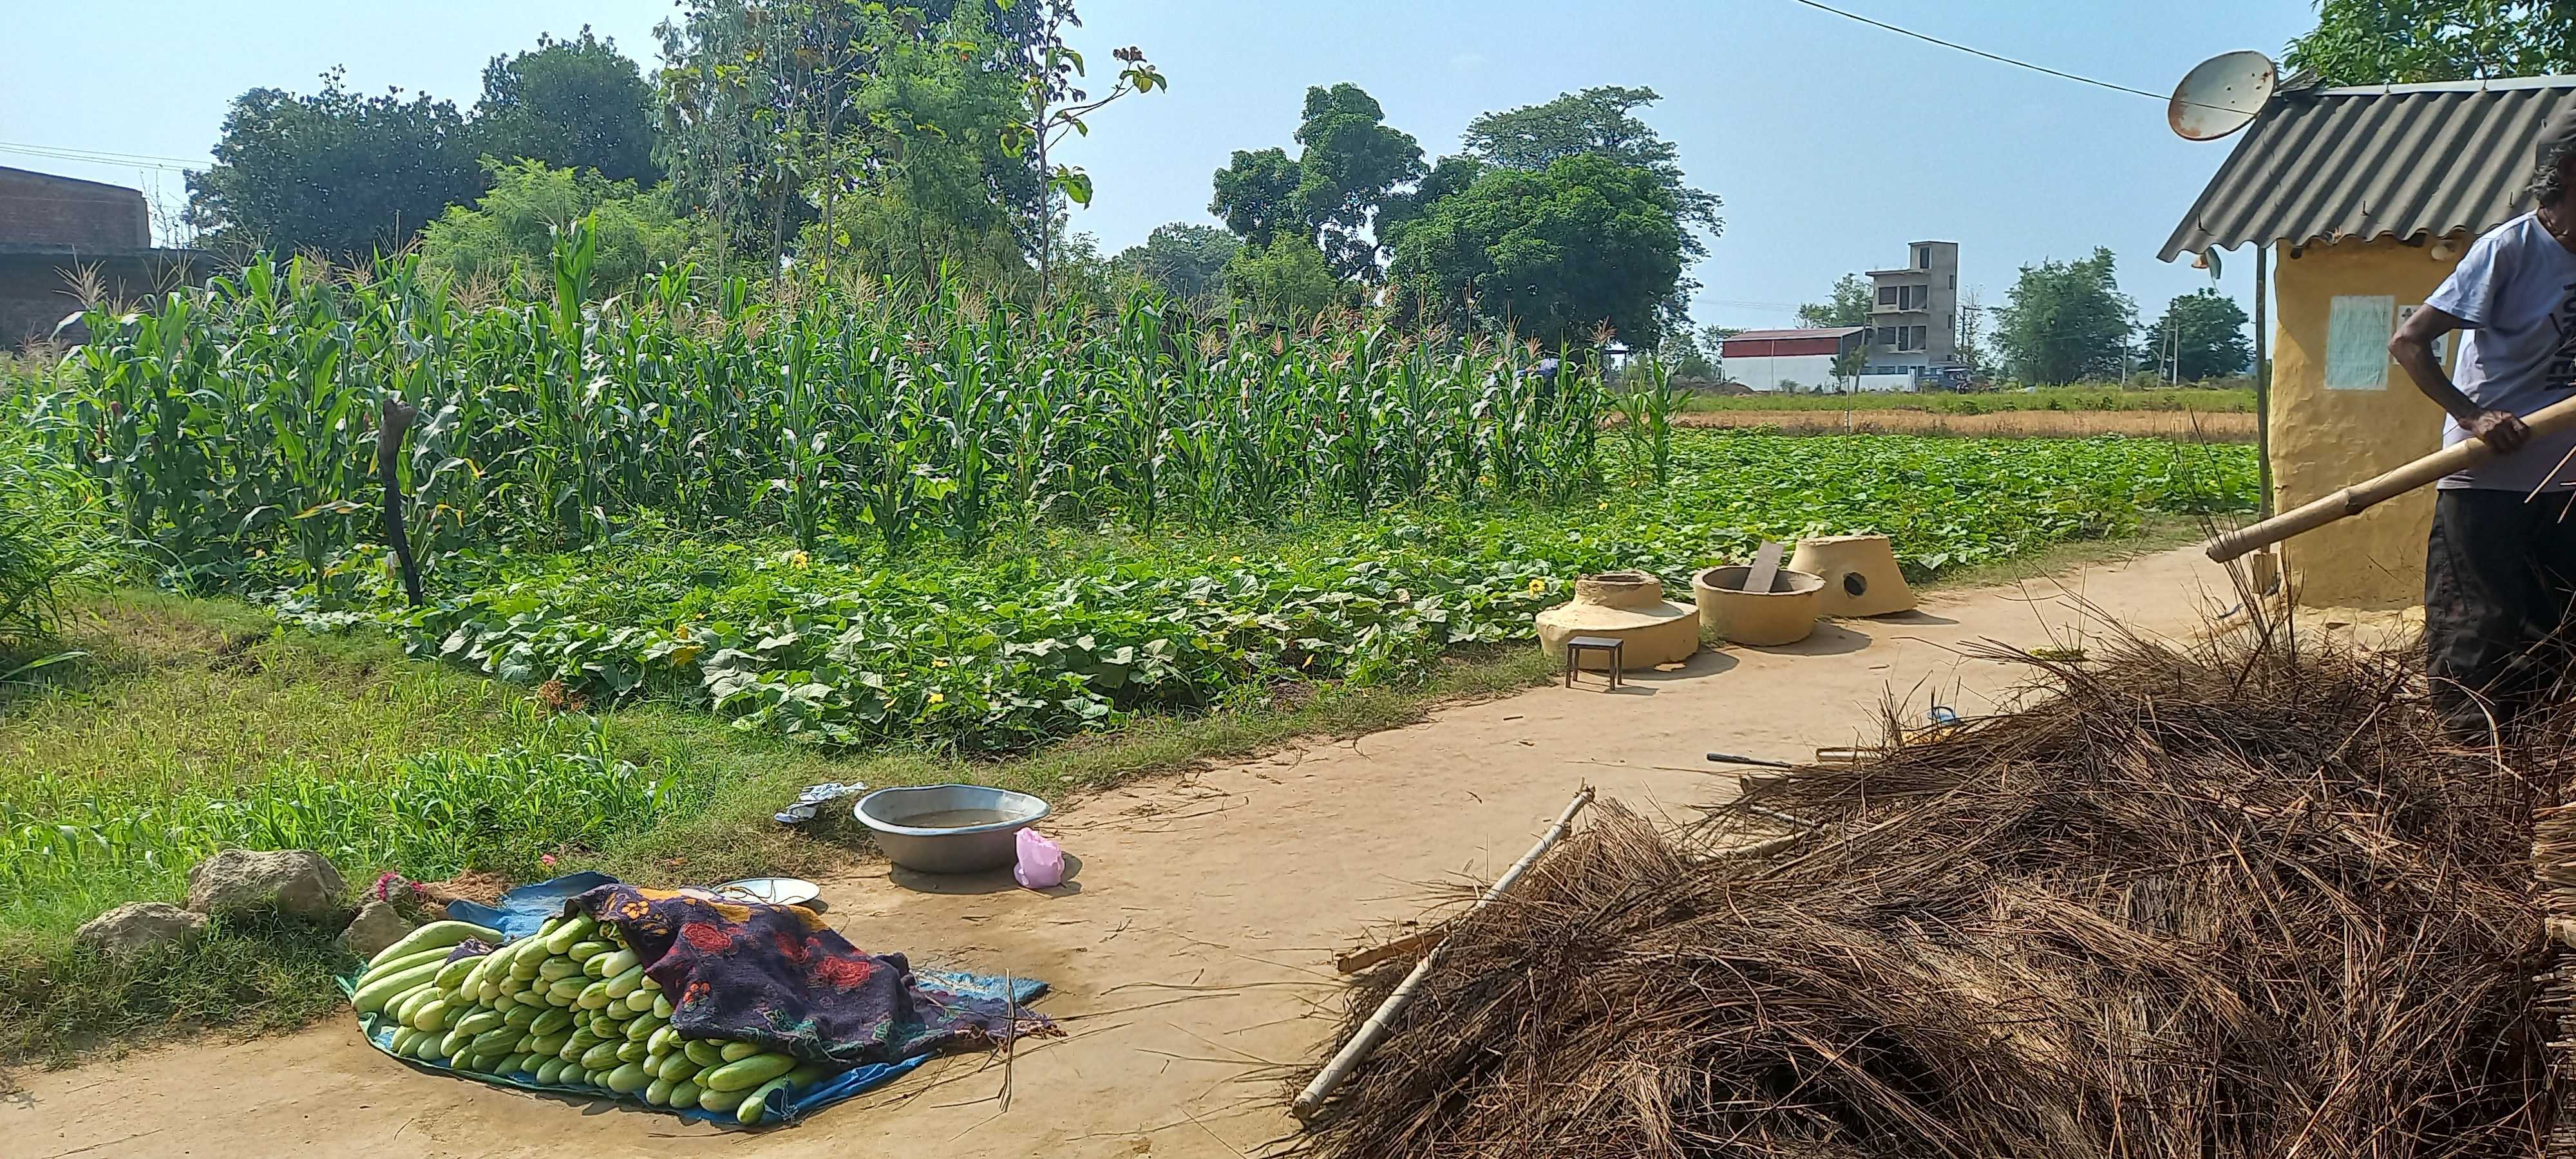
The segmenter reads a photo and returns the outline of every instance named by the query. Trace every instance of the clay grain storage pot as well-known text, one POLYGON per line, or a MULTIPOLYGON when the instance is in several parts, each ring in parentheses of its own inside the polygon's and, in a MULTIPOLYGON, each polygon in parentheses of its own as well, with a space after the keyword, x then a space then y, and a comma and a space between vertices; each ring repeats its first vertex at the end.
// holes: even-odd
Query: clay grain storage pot
POLYGON ((1916 602, 1898 567, 1887 535, 1866 534, 1801 539, 1788 567, 1823 578, 1821 614, 1830 617, 1868 617, 1913 610, 1916 602))
MULTIPOLYGON (((1631 671, 1686 659, 1699 649, 1700 623, 1689 606, 1665 601, 1661 579, 1641 571, 1616 571, 1578 578, 1573 601, 1536 614, 1536 626, 1544 652, 1561 660, 1566 651, 1565 641, 1572 636, 1599 636, 1623 640, 1623 667, 1631 671)), ((1587 652, 1582 661, 1586 668, 1607 668, 1607 657, 1587 652)))
POLYGON ((1788 567, 1777 570, 1769 593, 1741 591, 1752 569, 1744 564, 1706 568, 1694 577, 1693 585, 1701 627, 1730 642, 1755 646, 1794 644, 1810 635, 1818 616, 1825 583, 1822 577, 1788 567))

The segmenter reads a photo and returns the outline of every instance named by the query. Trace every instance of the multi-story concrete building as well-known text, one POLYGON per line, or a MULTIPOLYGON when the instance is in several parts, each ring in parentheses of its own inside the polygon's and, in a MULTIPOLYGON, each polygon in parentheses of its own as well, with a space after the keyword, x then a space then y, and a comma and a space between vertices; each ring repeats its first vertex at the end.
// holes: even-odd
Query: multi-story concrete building
POLYGON ((1867 272, 1875 287, 1867 372, 1872 375, 1909 374, 1919 379, 1932 372, 1960 366, 1956 353, 1958 333, 1958 243, 1922 240, 1909 245, 1909 261, 1905 267, 1867 272))

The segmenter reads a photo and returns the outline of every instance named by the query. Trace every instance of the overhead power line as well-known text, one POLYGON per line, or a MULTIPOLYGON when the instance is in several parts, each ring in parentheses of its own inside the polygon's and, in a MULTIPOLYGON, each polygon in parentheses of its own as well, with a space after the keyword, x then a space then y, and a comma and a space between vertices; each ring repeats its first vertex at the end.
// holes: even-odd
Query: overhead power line
MULTIPOLYGON (((2013 58, 1923 33, 1831 6, 1815 0, 1793 0, 1799 4, 1867 25, 1946 48, 2016 67, 2118 92, 2144 97, 2161 102, 2172 100, 2168 95, 2146 91, 2013 58)), ((2200 107, 2221 108, 2193 102, 2186 102, 2200 107)))
POLYGON ((204 159, 193 160, 180 158, 11 142, 0 142, 0 153, 4 153, 105 165, 136 167, 176 171, 208 167, 212 161, 204 159))

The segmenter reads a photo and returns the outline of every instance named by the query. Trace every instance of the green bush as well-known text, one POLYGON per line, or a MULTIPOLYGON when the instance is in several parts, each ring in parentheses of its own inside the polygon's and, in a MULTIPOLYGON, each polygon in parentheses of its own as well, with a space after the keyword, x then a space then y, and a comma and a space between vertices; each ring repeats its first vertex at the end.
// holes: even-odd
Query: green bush
POLYGON ((693 245, 693 225, 673 213, 665 189, 640 191, 633 181, 610 181, 594 170, 554 168, 533 159, 504 164, 486 159, 485 166, 494 185, 472 206, 454 205, 426 226, 421 243, 422 268, 450 278, 499 280, 514 274, 548 287, 553 283, 552 260, 559 232, 577 220, 588 219, 598 238, 592 284, 613 294, 667 264, 682 262, 693 245))

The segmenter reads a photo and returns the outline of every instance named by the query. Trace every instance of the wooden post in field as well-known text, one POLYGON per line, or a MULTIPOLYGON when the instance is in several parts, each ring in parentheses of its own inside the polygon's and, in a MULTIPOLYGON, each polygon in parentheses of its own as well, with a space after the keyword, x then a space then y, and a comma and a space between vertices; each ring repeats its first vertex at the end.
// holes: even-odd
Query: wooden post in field
POLYGON ((416 608, 424 603, 421 579, 407 536, 398 471, 401 448, 417 411, 398 398, 389 398, 383 405, 377 447, 377 469, 383 489, 383 531, 399 567, 409 605, 416 608))

